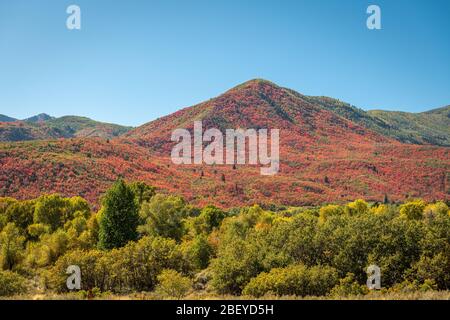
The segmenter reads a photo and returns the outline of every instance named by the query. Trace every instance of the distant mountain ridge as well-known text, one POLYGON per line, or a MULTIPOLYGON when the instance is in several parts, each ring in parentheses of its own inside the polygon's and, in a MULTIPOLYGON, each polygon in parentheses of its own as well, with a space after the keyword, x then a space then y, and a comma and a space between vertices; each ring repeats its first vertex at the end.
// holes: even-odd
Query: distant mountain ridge
POLYGON ((394 111, 376 110, 365 111, 342 101, 327 97, 322 97, 304 96, 308 101, 319 105, 347 119, 383 135, 393 138, 403 143, 418 144, 428 144, 444 146, 450 146, 450 106, 448 106, 419 113, 414 113, 394 111))
POLYGON ((17 119, 1 114, 0 115, 0 122, 12 122, 17 121, 17 119))
POLYGON ((23 121, 28 122, 45 122, 49 120, 55 119, 55 118, 45 113, 40 113, 42 114, 39 114, 23 120, 23 121))
MULTIPOLYGON (((49 140, 64 138, 85 137, 99 137, 108 139, 120 136, 132 128, 119 125, 99 122, 85 117, 73 116, 65 116, 58 118, 53 117, 43 113, 23 120, 4 121, 0 121, 0 141, 10 141, 49 140)), ((9 117, 5 118, 14 119, 9 117)))

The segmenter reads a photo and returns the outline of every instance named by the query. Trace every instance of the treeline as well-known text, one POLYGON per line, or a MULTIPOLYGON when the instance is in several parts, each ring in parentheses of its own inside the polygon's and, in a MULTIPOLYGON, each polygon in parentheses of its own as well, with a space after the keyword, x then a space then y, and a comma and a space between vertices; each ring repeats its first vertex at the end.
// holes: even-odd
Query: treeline
POLYGON ((359 200, 343 205, 328 205, 315 209, 291 208, 275 211, 265 210, 256 205, 227 211, 211 206, 200 208, 193 207, 177 196, 157 194, 154 188, 143 183, 126 183, 120 179, 104 195, 99 212, 92 212, 88 203, 80 197, 64 198, 56 194, 42 196, 35 200, 21 201, 10 198, 0 198, 0 295, 11 295, 31 292, 40 286, 49 292, 67 293, 67 266, 79 265, 82 275, 82 289, 89 292, 110 292, 120 294, 146 291, 179 298, 190 292, 206 292, 212 294, 247 295, 258 297, 266 295, 326 296, 340 296, 368 294, 366 269, 371 264, 381 268, 381 283, 384 291, 450 290, 450 210, 445 202, 427 203, 421 200, 415 200, 399 205, 371 203, 359 200))

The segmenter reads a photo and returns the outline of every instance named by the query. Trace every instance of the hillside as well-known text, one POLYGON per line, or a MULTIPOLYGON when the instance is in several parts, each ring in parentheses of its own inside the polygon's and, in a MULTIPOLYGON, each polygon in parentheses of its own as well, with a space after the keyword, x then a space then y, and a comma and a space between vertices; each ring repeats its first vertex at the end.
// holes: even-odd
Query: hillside
POLYGON ((13 122, 18 120, 14 118, 12 118, 11 117, 1 114, 0 114, 0 122, 13 122))
POLYGON ((122 135, 131 128, 113 124, 98 122, 85 117, 71 116, 66 116, 58 118, 54 118, 45 114, 41 114, 21 121, 7 122, 0 123, 0 141, 17 141, 40 140, 49 140, 62 138, 89 137, 112 138, 122 135))
POLYGON ((420 144, 428 144, 446 146, 450 146, 450 106, 445 107, 420 113, 414 113, 391 111, 375 110, 365 111, 349 104, 332 98, 324 97, 303 97, 308 101, 327 109, 347 119, 383 135, 393 138, 403 143, 420 144))
POLYGON ((369 114, 383 121, 389 127, 388 132, 403 142, 423 144, 433 144, 446 146, 450 146, 450 106, 421 113, 413 113, 377 110, 368 111, 369 114))
POLYGON ((125 136, 133 139, 141 145, 149 146, 156 151, 167 151, 174 145, 170 141, 171 132, 177 128, 193 129, 193 121, 202 120, 205 128, 220 128, 223 132, 227 128, 273 128, 283 129, 286 134, 281 138, 285 140, 286 147, 292 149, 303 149, 306 145, 319 142, 328 144, 335 140, 348 139, 357 143, 366 142, 387 142, 391 140, 344 118, 337 114, 309 101, 306 97, 288 89, 282 88, 266 80, 256 79, 242 84, 230 90, 218 97, 191 107, 186 108, 165 117, 156 120, 128 132, 125 136))
POLYGON ((253 80, 236 87, 215 98, 143 125, 115 139, 79 138, 50 141, 38 141, 0 144, 0 196, 13 196, 19 198, 34 197, 43 193, 58 192, 64 195, 81 195, 97 205, 100 196, 119 176, 127 179, 144 181, 158 188, 160 192, 169 192, 182 195, 194 204, 203 205, 211 203, 226 208, 257 203, 287 205, 313 205, 332 202, 343 202, 360 198, 377 201, 382 201, 386 193, 391 200, 400 201, 410 197, 422 197, 426 199, 449 199, 450 148, 404 144, 366 128, 310 101, 302 95, 263 80, 253 80), (170 152, 174 143, 170 141, 171 133, 176 128, 192 129, 194 120, 202 120, 205 128, 280 128, 280 172, 274 176, 260 176, 259 166, 251 165, 174 165, 170 159, 170 152))
POLYGON ((46 122, 46 121, 54 119, 55 118, 47 114, 43 113, 36 115, 23 120, 24 121, 34 123, 46 122))

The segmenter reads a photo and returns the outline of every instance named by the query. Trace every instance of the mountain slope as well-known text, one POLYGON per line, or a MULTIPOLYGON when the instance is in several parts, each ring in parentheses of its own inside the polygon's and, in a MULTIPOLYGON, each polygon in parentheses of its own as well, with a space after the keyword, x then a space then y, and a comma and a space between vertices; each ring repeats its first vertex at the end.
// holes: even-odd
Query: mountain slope
POLYGON ((50 116, 50 115, 43 113, 42 113, 35 116, 33 116, 23 120, 24 121, 34 123, 44 122, 55 118, 50 116))
POLYGON ((389 111, 377 110, 368 111, 368 114, 381 120, 388 126, 388 132, 396 136, 400 141, 421 144, 433 144, 437 145, 450 146, 450 106, 422 113, 413 113, 389 111))
POLYGON ((17 121, 17 119, 6 116, 7 115, 0 114, 0 122, 12 122, 17 121))
POLYGON ((174 129, 181 128, 192 130, 194 121, 202 120, 205 128, 217 128, 224 132, 228 128, 254 128, 283 129, 287 134, 282 137, 291 147, 314 143, 327 140, 330 144, 334 140, 346 139, 350 141, 363 142, 367 141, 376 142, 387 142, 391 140, 346 119, 316 104, 310 103, 306 97, 288 89, 282 88, 266 80, 256 79, 242 84, 230 90, 218 97, 191 107, 186 108, 165 117, 156 120, 128 132, 125 137, 133 139, 141 145, 145 145, 157 151, 167 152, 174 144, 170 141, 171 133, 174 129))
POLYGON ((66 196, 81 195, 96 204, 101 194, 120 176, 128 180, 141 180, 153 185, 161 192, 169 192, 181 195, 194 204, 203 205, 210 203, 227 208, 251 204, 312 205, 333 202, 342 202, 359 198, 377 201, 382 201, 386 193, 391 200, 399 201, 409 197, 422 197, 426 199, 448 199, 450 192, 450 148, 404 144, 366 128, 308 100, 305 96, 263 80, 253 80, 236 87, 215 98, 148 123, 114 139, 82 138, 12 143, 0 143, 0 196, 11 196, 19 198, 31 198, 43 193, 58 192, 66 196), (204 129, 214 127, 223 130, 229 128, 259 128, 280 129, 280 172, 274 176, 261 176, 259 165, 176 165, 171 162, 170 153, 174 143, 170 139, 172 131, 177 128, 191 129, 195 120, 202 120, 204 129))
POLYGON ((0 141, 16 141, 39 140, 49 140, 62 138, 85 137, 92 137, 111 138, 120 136, 132 128, 118 125, 99 122, 84 117, 70 116, 66 116, 58 118, 54 118, 44 114, 36 116, 29 118, 23 121, 19 121, 4 123, 0 123, 0 141))
POLYGON ((311 97, 303 97, 310 102, 316 104, 341 116, 376 132, 404 143, 419 144, 428 144, 446 146, 450 146, 450 106, 445 107, 420 113, 413 113, 392 111, 372 110, 366 112, 347 103, 332 98, 324 97, 311 97))

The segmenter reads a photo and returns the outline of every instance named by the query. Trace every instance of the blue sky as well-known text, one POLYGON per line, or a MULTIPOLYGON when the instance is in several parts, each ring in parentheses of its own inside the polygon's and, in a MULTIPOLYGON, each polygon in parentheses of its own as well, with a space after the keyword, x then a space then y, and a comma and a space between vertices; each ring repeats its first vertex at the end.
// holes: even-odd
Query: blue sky
POLYGON ((153 0, 141 1, 71 0, 0 0, 0 113, 19 118, 45 112, 55 116, 73 114, 87 116, 97 120, 130 125, 138 125, 215 96, 240 83, 253 78, 264 78, 308 95, 324 95, 338 98, 365 109, 385 109, 417 112, 450 104, 450 1, 372 0, 319 1, 284 0, 212 0, 196 1, 153 0), (81 6, 82 30, 72 32, 66 28, 66 9, 71 3, 81 6), (366 10, 369 4, 379 4, 382 14, 382 30, 367 30, 366 25, 366 10))

